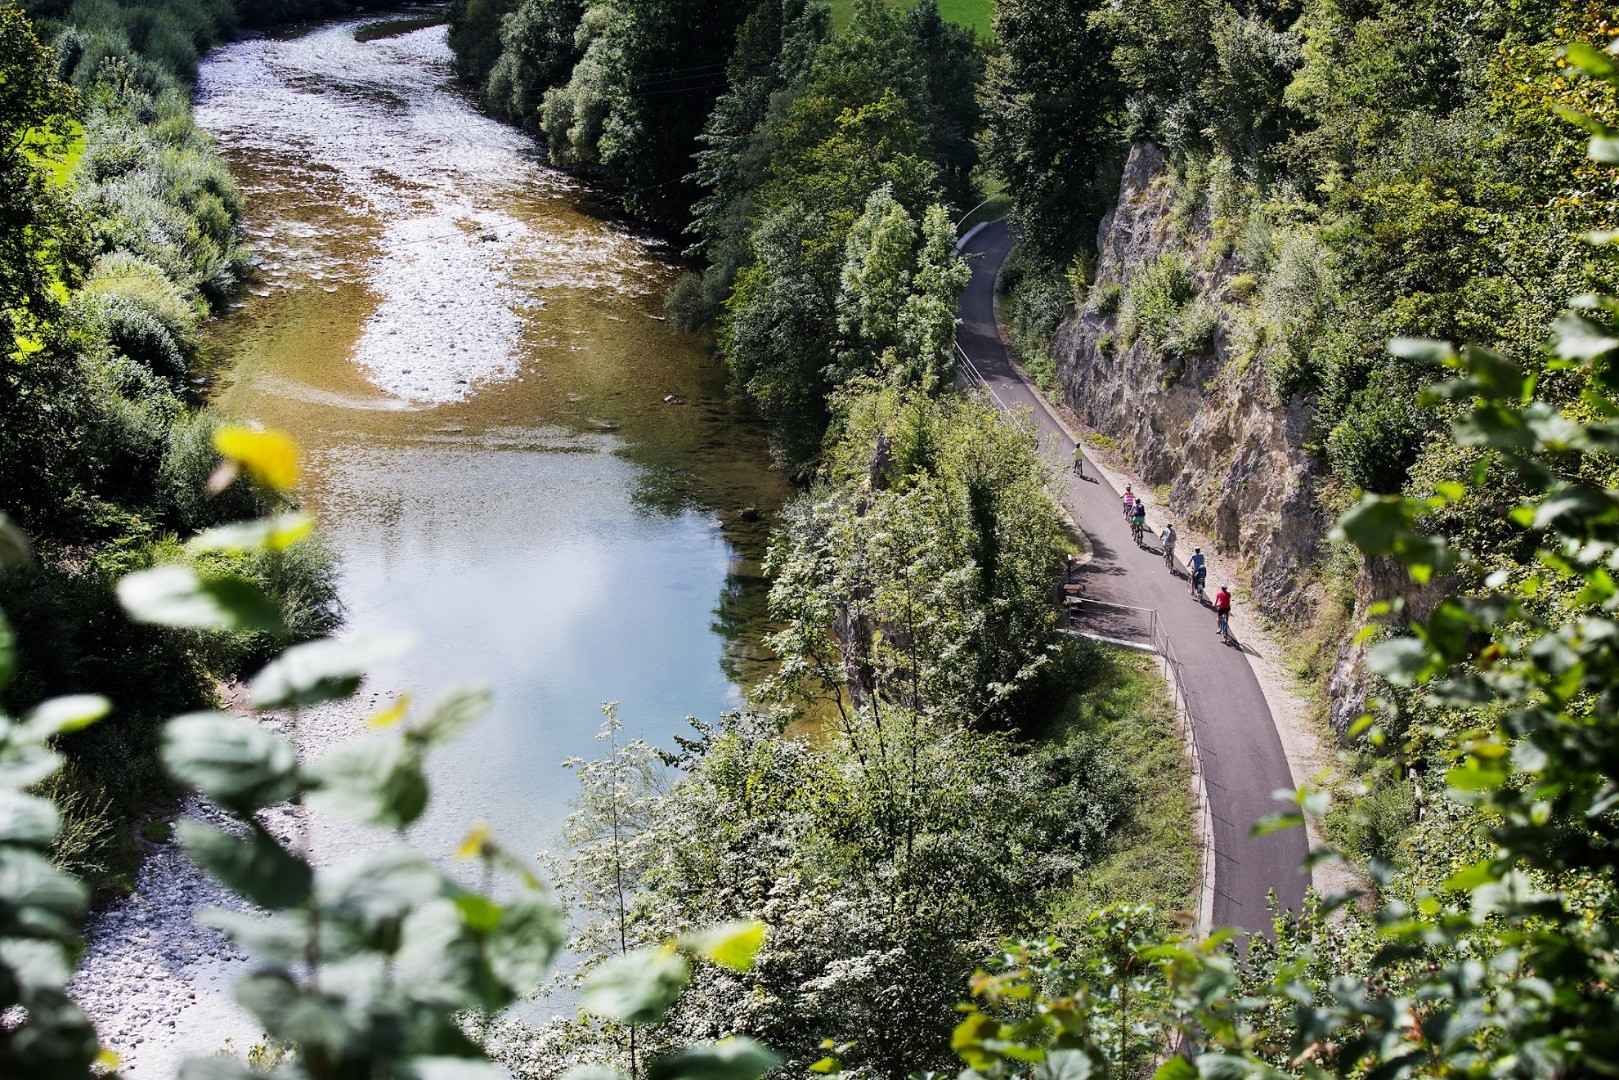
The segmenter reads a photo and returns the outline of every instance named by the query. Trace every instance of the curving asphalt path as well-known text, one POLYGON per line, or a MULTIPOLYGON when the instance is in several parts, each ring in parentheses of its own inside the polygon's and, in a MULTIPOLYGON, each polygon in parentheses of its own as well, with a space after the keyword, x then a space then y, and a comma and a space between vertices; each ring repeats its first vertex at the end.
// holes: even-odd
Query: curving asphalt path
MULTIPOLYGON (((1308 851, 1304 830, 1295 828, 1254 840, 1249 835, 1254 821, 1284 808, 1271 795, 1295 786, 1273 718, 1241 644, 1226 645, 1216 632, 1212 612, 1190 596, 1185 576, 1170 577, 1159 552, 1137 550, 1121 513, 1120 496, 1092 465, 1086 482, 1072 476, 1073 440, 1012 366, 997 331, 993 305, 995 278, 1012 242, 1005 220, 980 228, 964 246, 974 274, 959 304, 958 342, 966 356, 969 380, 985 387, 1008 412, 1028 412, 1047 454, 1063 472, 1062 501, 1086 534, 1094 557, 1083 570, 1084 594, 1100 601, 1155 609, 1178 660, 1181 683, 1194 724, 1213 821, 1214 846, 1213 925, 1268 935, 1272 929, 1267 896, 1273 890, 1283 908, 1300 910, 1309 879, 1301 867, 1308 851)), ((1211 560, 1209 593, 1220 586, 1218 559, 1211 560)), ((1243 621, 1240 609, 1231 618, 1234 635, 1243 621)), ((1165 523, 1152 517, 1148 522, 1155 532, 1165 523)))

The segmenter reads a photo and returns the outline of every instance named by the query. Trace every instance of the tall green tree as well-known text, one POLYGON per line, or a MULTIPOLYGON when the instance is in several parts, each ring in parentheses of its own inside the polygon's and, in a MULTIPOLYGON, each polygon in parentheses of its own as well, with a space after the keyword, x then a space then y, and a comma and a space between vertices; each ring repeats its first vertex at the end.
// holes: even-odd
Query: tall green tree
POLYGON ((1005 0, 996 5, 995 34, 1000 51, 989 62, 984 94, 983 155, 1015 195, 1024 238, 1042 257, 1060 264, 1090 241, 1090 231, 1111 194, 1104 180, 1118 154, 1123 97, 1111 56, 1115 37, 1096 17, 1104 5, 1097 0, 1005 0))
POLYGON ((546 92, 540 119, 553 155, 560 163, 609 167, 624 186, 624 200, 631 211, 665 221, 682 223, 697 194, 684 183, 704 122, 725 86, 725 67, 736 45, 736 33, 752 7, 741 0, 600 0, 587 6, 576 42, 584 50, 566 84, 546 92))

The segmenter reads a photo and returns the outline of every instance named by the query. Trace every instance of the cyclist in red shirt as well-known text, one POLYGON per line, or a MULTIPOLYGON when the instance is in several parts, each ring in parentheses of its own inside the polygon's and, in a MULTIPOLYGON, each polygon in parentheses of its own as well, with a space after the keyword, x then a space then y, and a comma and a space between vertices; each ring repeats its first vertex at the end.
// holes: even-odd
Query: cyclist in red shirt
POLYGON ((1228 586, 1223 585, 1214 597, 1214 606, 1217 622, 1217 632, 1226 640, 1230 641, 1229 624, 1229 617, 1231 609, 1231 597, 1228 586))

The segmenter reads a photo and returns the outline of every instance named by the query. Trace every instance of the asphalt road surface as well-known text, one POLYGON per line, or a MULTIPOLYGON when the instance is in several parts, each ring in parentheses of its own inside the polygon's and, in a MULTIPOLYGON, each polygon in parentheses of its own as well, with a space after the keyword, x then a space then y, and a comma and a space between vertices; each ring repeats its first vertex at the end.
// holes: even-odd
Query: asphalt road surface
MULTIPOLYGON (((1004 220, 981 228, 963 248, 972 258, 973 277, 960 301, 958 339, 968 380, 986 388, 1005 410, 1024 415, 1037 427, 1045 453, 1063 470, 1062 500, 1087 537, 1094 556, 1081 573, 1084 594, 1098 601, 1154 610, 1178 662, 1179 676, 1193 720, 1212 812, 1214 841, 1213 926, 1267 934, 1273 929, 1267 896, 1273 891, 1284 909, 1300 910, 1309 879, 1301 867, 1308 851, 1304 830, 1296 828, 1255 839, 1249 837, 1254 821, 1286 808, 1271 795, 1295 786, 1275 724, 1241 641, 1244 614, 1238 607, 1231 620, 1235 642, 1227 645, 1217 633, 1214 612, 1190 595, 1184 564, 1173 578, 1152 538, 1166 522, 1150 516, 1148 550, 1136 548, 1122 514, 1120 496, 1092 465, 1082 481, 1071 472, 1074 444, 1031 387, 1024 382, 1010 362, 996 328, 993 309, 994 281, 1011 244, 1009 225, 1004 220)), ((1221 585, 1219 557, 1211 557, 1209 596, 1221 585)), ((1182 561, 1190 548, 1177 552, 1182 561)))

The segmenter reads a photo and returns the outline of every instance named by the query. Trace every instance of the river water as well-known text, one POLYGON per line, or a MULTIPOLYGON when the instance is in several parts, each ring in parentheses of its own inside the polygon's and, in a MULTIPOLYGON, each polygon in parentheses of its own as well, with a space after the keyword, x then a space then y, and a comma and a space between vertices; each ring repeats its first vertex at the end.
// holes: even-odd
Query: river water
MULTIPOLYGON (((677 273, 668 245, 590 211, 588 192, 544 164, 528 137, 482 116, 452 83, 442 26, 377 37, 354 21, 291 37, 250 40, 215 51, 202 66, 195 116, 217 139, 244 193, 259 270, 248 296, 217 325, 212 344, 228 362, 217 404, 229 416, 289 431, 305 451, 304 500, 339 553, 347 633, 409 628, 421 643, 404 661, 374 673, 360 704, 477 681, 494 690, 492 715, 434 763, 434 802, 413 839, 427 852, 445 852, 480 818, 515 852, 553 847, 575 785, 563 758, 598 755, 599 704, 616 699, 629 732, 667 746, 688 714, 710 718, 736 704, 760 655, 763 591, 758 565, 770 517, 789 492, 770 464, 760 429, 726 398, 724 374, 701 341, 676 334, 662 319, 662 300, 677 273)), ((237 1020, 214 1022, 226 983, 208 950, 163 954, 165 909, 106 924, 86 964, 91 1011, 121 1032, 112 1041, 142 1076, 166 1076, 177 1052, 215 1049, 237 1020), (164 1002, 141 1002, 142 985, 115 990, 129 969, 172 984, 164 1002), (156 952, 130 956, 122 943, 134 925, 156 952)), ((358 732, 361 716, 340 710, 324 718, 330 735, 358 732)))

